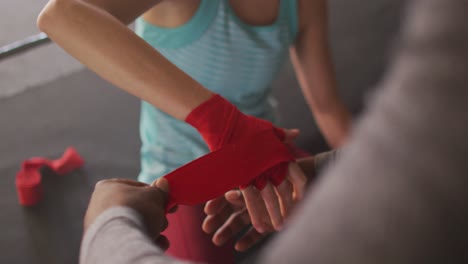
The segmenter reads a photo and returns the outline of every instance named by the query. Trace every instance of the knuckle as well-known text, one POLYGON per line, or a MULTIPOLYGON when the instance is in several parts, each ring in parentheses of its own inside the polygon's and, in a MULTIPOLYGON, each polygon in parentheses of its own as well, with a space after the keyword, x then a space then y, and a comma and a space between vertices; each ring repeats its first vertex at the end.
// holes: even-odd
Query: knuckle
POLYGON ((95 185, 95 189, 97 189, 101 188, 107 184, 109 180, 102 180, 98 181, 95 185))

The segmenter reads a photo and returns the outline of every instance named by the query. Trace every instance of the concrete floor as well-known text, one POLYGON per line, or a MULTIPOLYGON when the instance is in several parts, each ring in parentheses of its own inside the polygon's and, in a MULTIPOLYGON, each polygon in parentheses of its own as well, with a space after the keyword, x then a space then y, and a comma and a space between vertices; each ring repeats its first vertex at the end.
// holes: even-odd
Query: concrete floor
MULTIPOLYGON (((94 183, 100 179, 114 177, 135 178, 139 168, 138 153, 139 149, 138 124, 139 101, 122 92, 83 68, 53 45, 49 45, 0 63, 0 194, 0 263, 76 263, 81 235, 81 221, 94 183), (46 172, 44 178, 45 198, 39 207, 26 209, 18 206, 14 183, 15 174, 22 160, 29 157, 39 155, 55 158, 69 145, 74 145, 87 161, 84 169, 61 178, 46 172)), ((365 99, 382 77, 399 26, 404 0, 387 0, 351 1, 329 0, 331 12, 331 41, 340 91, 349 107, 357 114, 363 107, 365 99)), ((301 128, 302 134, 298 141, 299 145, 313 153, 326 148, 298 88, 291 66, 288 64, 274 85, 284 126, 301 128)), ((27 1, 1 0, 0 5, 0 45, 36 33, 34 22, 38 12, 46 0, 27 1)))

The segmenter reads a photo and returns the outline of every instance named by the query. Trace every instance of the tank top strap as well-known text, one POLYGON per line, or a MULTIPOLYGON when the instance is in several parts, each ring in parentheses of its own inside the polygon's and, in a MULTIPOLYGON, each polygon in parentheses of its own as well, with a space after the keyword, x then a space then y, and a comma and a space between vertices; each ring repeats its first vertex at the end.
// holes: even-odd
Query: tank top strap
POLYGON ((287 22, 289 30, 291 34, 290 43, 294 43, 297 37, 298 31, 298 22, 299 16, 298 18, 297 1, 299 0, 280 0, 280 13, 279 15, 281 19, 287 22))

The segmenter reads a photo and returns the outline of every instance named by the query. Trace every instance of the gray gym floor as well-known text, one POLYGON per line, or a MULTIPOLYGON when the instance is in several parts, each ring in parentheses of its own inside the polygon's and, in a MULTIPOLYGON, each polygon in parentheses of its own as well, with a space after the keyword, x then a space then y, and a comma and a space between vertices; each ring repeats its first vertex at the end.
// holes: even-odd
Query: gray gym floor
MULTIPOLYGON (((0 62, 0 194, 0 263, 77 263, 83 215, 94 184, 101 179, 114 177, 135 178, 139 169, 139 142, 138 135, 139 101, 107 83, 85 69, 54 45, 50 44, 0 62), (32 208, 23 208, 18 205, 14 182, 16 173, 22 160, 37 155, 55 158, 69 145, 73 145, 85 158, 86 164, 83 169, 62 178, 44 170, 45 197, 40 205, 32 208)), ((361 110, 367 97, 381 78, 387 64, 399 25, 404 0, 342 1, 330 0, 331 18, 331 39, 340 92, 349 106, 357 115, 361 110)), ((279 101, 282 119, 285 126, 301 128, 302 134, 298 141, 299 145, 313 153, 327 149, 301 96, 291 66, 287 64, 282 74, 274 84, 275 93, 279 101)), ((46 0, 28 1, 3 0, 0 4, 0 46, 35 33, 35 17, 46 0)))

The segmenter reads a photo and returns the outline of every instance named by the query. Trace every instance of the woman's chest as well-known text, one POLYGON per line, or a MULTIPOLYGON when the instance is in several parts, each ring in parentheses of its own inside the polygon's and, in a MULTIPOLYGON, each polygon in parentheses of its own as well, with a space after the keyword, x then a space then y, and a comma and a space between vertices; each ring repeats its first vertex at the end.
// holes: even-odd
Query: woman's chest
MULTIPOLYGON (((193 17, 201 3, 202 0, 163 0, 158 4, 143 15, 143 18, 148 22, 154 25, 167 28, 173 28, 178 27, 188 22, 193 17)), ((245 23, 254 26, 266 26, 274 23, 278 17, 280 6, 280 0, 220 0, 226 2, 226 3, 238 18, 245 23)))

